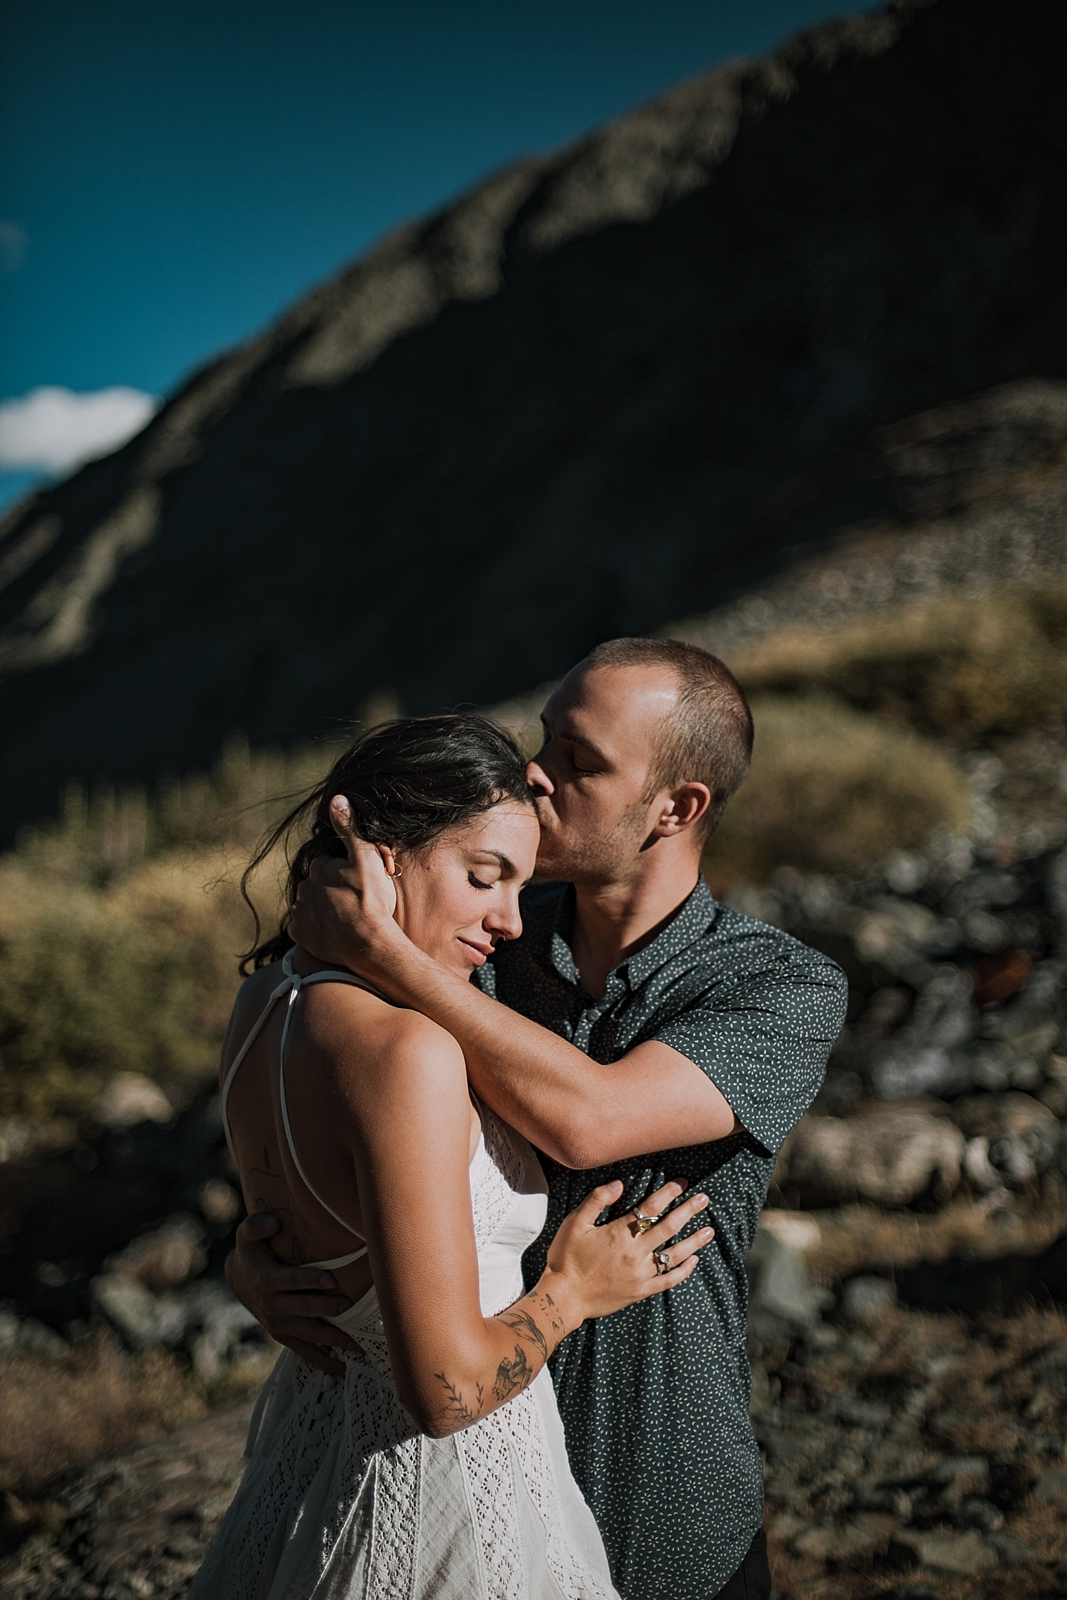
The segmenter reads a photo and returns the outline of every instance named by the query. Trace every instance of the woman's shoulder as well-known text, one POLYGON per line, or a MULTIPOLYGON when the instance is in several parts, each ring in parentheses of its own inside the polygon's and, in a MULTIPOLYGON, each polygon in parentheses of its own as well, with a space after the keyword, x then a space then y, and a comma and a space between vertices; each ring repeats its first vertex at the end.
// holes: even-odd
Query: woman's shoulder
POLYGON ((238 989, 233 1002, 229 1030, 230 1034, 251 1028, 268 1004, 273 993, 283 976, 282 963, 278 961, 257 969, 244 978, 238 989))
POLYGON ((457 1062, 463 1067, 462 1051, 454 1038, 435 1022, 416 1011, 392 1004, 380 995, 344 981, 309 983, 303 991, 305 1003, 304 1026, 309 1044, 326 1048, 332 1054, 350 1054, 352 1044, 358 1040, 362 1056, 374 1055, 392 1066, 407 1064, 416 1070, 423 1061, 457 1062))

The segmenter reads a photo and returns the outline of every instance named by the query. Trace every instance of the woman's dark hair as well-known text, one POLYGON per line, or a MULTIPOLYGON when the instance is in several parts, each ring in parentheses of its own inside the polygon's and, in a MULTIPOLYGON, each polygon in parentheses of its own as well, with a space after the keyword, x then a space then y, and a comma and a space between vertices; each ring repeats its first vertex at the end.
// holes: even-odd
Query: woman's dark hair
POLYGON ((243 974, 279 959, 292 945, 284 919, 277 935, 260 942, 260 920, 247 889, 253 873, 280 843, 285 842, 288 860, 287 905, 291 904, 314 859, 323 855, 342 857, 345 848, 330 824, 329 805, 334 795, 343 794, 351 805, 355 830, 364 841, 414 851, 425 848, 446 830, 487 811, 505 798, 533 804, 525 773, 525 759, 511 738, 493 723, 477 715, 455 714, 394 719, 369 729, 337 759, 326 778, 279 822, 261 843, 241 880, 241 891, 255 918, 255 943, 240 963, 243 974), (310 818, 311 833, 290 857, 287 850, 294 830, 310 818))

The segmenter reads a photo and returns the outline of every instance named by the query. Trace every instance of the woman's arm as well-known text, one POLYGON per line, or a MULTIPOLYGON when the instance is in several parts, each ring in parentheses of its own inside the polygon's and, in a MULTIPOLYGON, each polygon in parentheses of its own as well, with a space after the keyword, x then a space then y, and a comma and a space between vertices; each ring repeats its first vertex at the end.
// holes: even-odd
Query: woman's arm
MULTIPOLYGON (((329 1114, 331 1129, 346 1127, 368 1247, 400 1399, 421 1429, 434 1436, 447 1435, 483 1417, 527 1386, 565 1335, 588 1317, 606 1314, 685 1280, 696 1264, 696 1251, 709 1240, 710 1230, 690 1236, 671 1251, 671 1270, 659 1276, 652 1258, 707 1202, 703 1195, 681 1203, 659 1227, 639 1237, 625 1220, 597 1228, 596 1217, 622 1193, 619 1182, 599 1187, 564 1223, 550 1251, 548 1268, 533 1290, 497 1317, 482 1317, 468 1167, 470 1104, 462 1054, 454 1040, 418 1013, 393 1013, 376 1029, 354 1028, 351 991, 324 984, 306 997, 300 1053, 309 1068, 299 1097, 307 1107, 310 1087, 316 1086, 319 1116, 329 1114), (359 1037, 359 1067, 352 1062, 353 1039, 359 1037)), ((648 1202, 665 1207, 681 1192, 674 1184, 648 1202)))
POLYGON ((476 989, 463 975, 446 969, 407 938, 393 916, 394 892, 376 847, 366 844, 334 813, 334 824, 349 853, 347 861, 320 857, 299 891, 289 928, 305 947, 362 975, 396 1001, 431 1018, 462 1046, 471 1084, 496 1112, 560 1164, 578 1170, 590 1170, 646 1152, 668 1150, 721 1140, 741 1127, 733 1108, 711 1077, 677 1048, 650 1038, 609 1063, 597 1062, 566 1039, 476 989))

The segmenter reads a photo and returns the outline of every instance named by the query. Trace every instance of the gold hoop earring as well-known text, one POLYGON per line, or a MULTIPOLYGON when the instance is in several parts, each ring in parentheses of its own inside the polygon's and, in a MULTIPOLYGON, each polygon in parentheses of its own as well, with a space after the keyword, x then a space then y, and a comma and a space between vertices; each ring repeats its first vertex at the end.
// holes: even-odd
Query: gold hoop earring
POLYGON ((402 876, 403 870, 401 867, 395 867, 392 875, 394 879, 398 878, 402 876))

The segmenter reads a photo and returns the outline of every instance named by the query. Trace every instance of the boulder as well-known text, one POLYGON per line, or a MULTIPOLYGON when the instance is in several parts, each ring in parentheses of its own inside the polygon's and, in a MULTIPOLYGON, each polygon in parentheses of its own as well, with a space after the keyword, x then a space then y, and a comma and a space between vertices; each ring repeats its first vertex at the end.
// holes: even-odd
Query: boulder
POLYGON ((800 1554, 824 1561, 838 1561, 869 1554, 886 1545, 896 1525, 893 1516, 877 1513, 866 1513, 849 1522, 834 1526, 818 1526, 808 1528, 793 1539, 793 1548, 800 1554))
POLYGON ((955 1103, 951 1118, 968 1140, 965 1156, 965 1167, 972 1182, 979 1188, 1020 1187, 1051 1167, 1058 1156, 1062 1137, 1059 1123, 1051 1109, 1035 1097, 1018 1091, 998 1095, 992 1094, 970 1097, 955 1103))
MULTIPOLYGON (((973 1086, 971 1071, 963 1049, 972 1039, 978 1026, 978 1014, 972 1000, 973 974, 947 962, 936 970, 919 995, 907 1023, 883 1049, 871 1077, 877 1096, 888 1101, 919 1094, 942 1096, 960 1093, 973 1086)), ((953 943, 958 942, 959 930, 954 922, 953 943)))
POLYGON ((1000 1564, 998 1554, 985 1537, 976 1532, 959 1532, 940 1530, 921 1531, 908 1529, 898 1533, 890 1543, 890 1556, 946 1573, 970 1576, 996 1568, 1000 1564))
POLYGON ((749 1280, 749 1303, 750 1325, 757 1338, 766 1335, 773 1338, 777 1332, 810 1328, 819 1322, 821 1311, 830 1297, 816 1289, 812 1282, 803 1256, 798 1249, 786 1243, 767 1228, 760 1226, 745 1265, 749 1280))
POLYGON ((173 1107, 160 1087, 147 1077, 135 1072, 119 1072, 112 1077, 93 1107, 93 1116, 100 1125, 113 1131, 123 1130, 145 1121, 168 1124, 174 1117, 173 1107))
POLYGON ((9 1306, 0 1306, 0 1358, 27 1355, 41 1356, 52 1359, 61 1359, 69 1354, 69 1347, 64 1339, 51 1328, 32 1317, 21 1317, 9 1306))
POLYGON ((1059 1469, 1051 1468, 1046 1470, 1033 1489, 1033 1499, 1039 1503, 1061 1503, 1067 1501, 1067 1473, 1059 1469))
POLYGON ((231 1185, 220 1179, 213 1178, 206 1181, 198 1191, 197 1200, 200 1211, 208 1223, 217 1228, 227 1227, 235 1221, 241 1212, 242 1204, 240 1197, 231 1185))
POLYGON ((842 1289, 839 1307, 842 1316, 846 1322, 861 1324, 879 1320, 896 1306, 896 1292, 893 1284, 887 1279, 872 1275, 862 1275, 849 1280, 842 1289))
POLYGON ((946 1196, 959 1184, 966 1143, 958 1128, 950 1120, 914 1109, 886 1108, 863 1117, 848 1119, 807 1116, 799 1125, 790 1155, 789 1181, 811 1185, 835 1197, 865 1199, 890 1208, 906 1205, 935 1184, 939 1195, 946 1196))
POLYGON ((175 1295, 156 1295, 136 1278, 114 1273, 103 1273, 92 1279, 90 1290, 92 1304, 122 1335, 126 1343, 137 1352, 159 1344, 172 1349, 179 1344, 185 1331, 187 1319, 182 1301, 175 1295))
POLYGON ((182 1296, 185 1319, 184 1345, 189 1351, 194 1368, 200 1377, 210 1379, 217 1377, 224 1368, 247 1353, 257 1359, 262 1355, 264 1332, 254 1315, 236 1300, 224 1282, 207 1278, 189 1286, 182 1296))
POLYGON ((138 1279, 152 1290, 172 1289, 201 1273, 207 1263, 203 1229, 193 1217, 178 1217, 169 1220, 159 1227, 134 1239, 122 1251, 108 1257, 103 1264, 105 1273, 138 1279))
POLYGON ((948 1051, 938 1046, 919 1045, 909 1040, 894 1041, 886 1050, 872 1074, 873 1088, 880 1099, 891 1101, 918 1095, 947 1096, 959 1094, 972 1086, 972 1074, 966 1057, 948 1051))
POLYGON ((1033 1558, 1034 1552, 1031 1546, 1025 1541, 1009 1533, 1002 1531, 994 1531, 988 1534, 988 1541, 999 1557, 1002 1564, 1006 1566, 1017 1566, 1033 1558))

